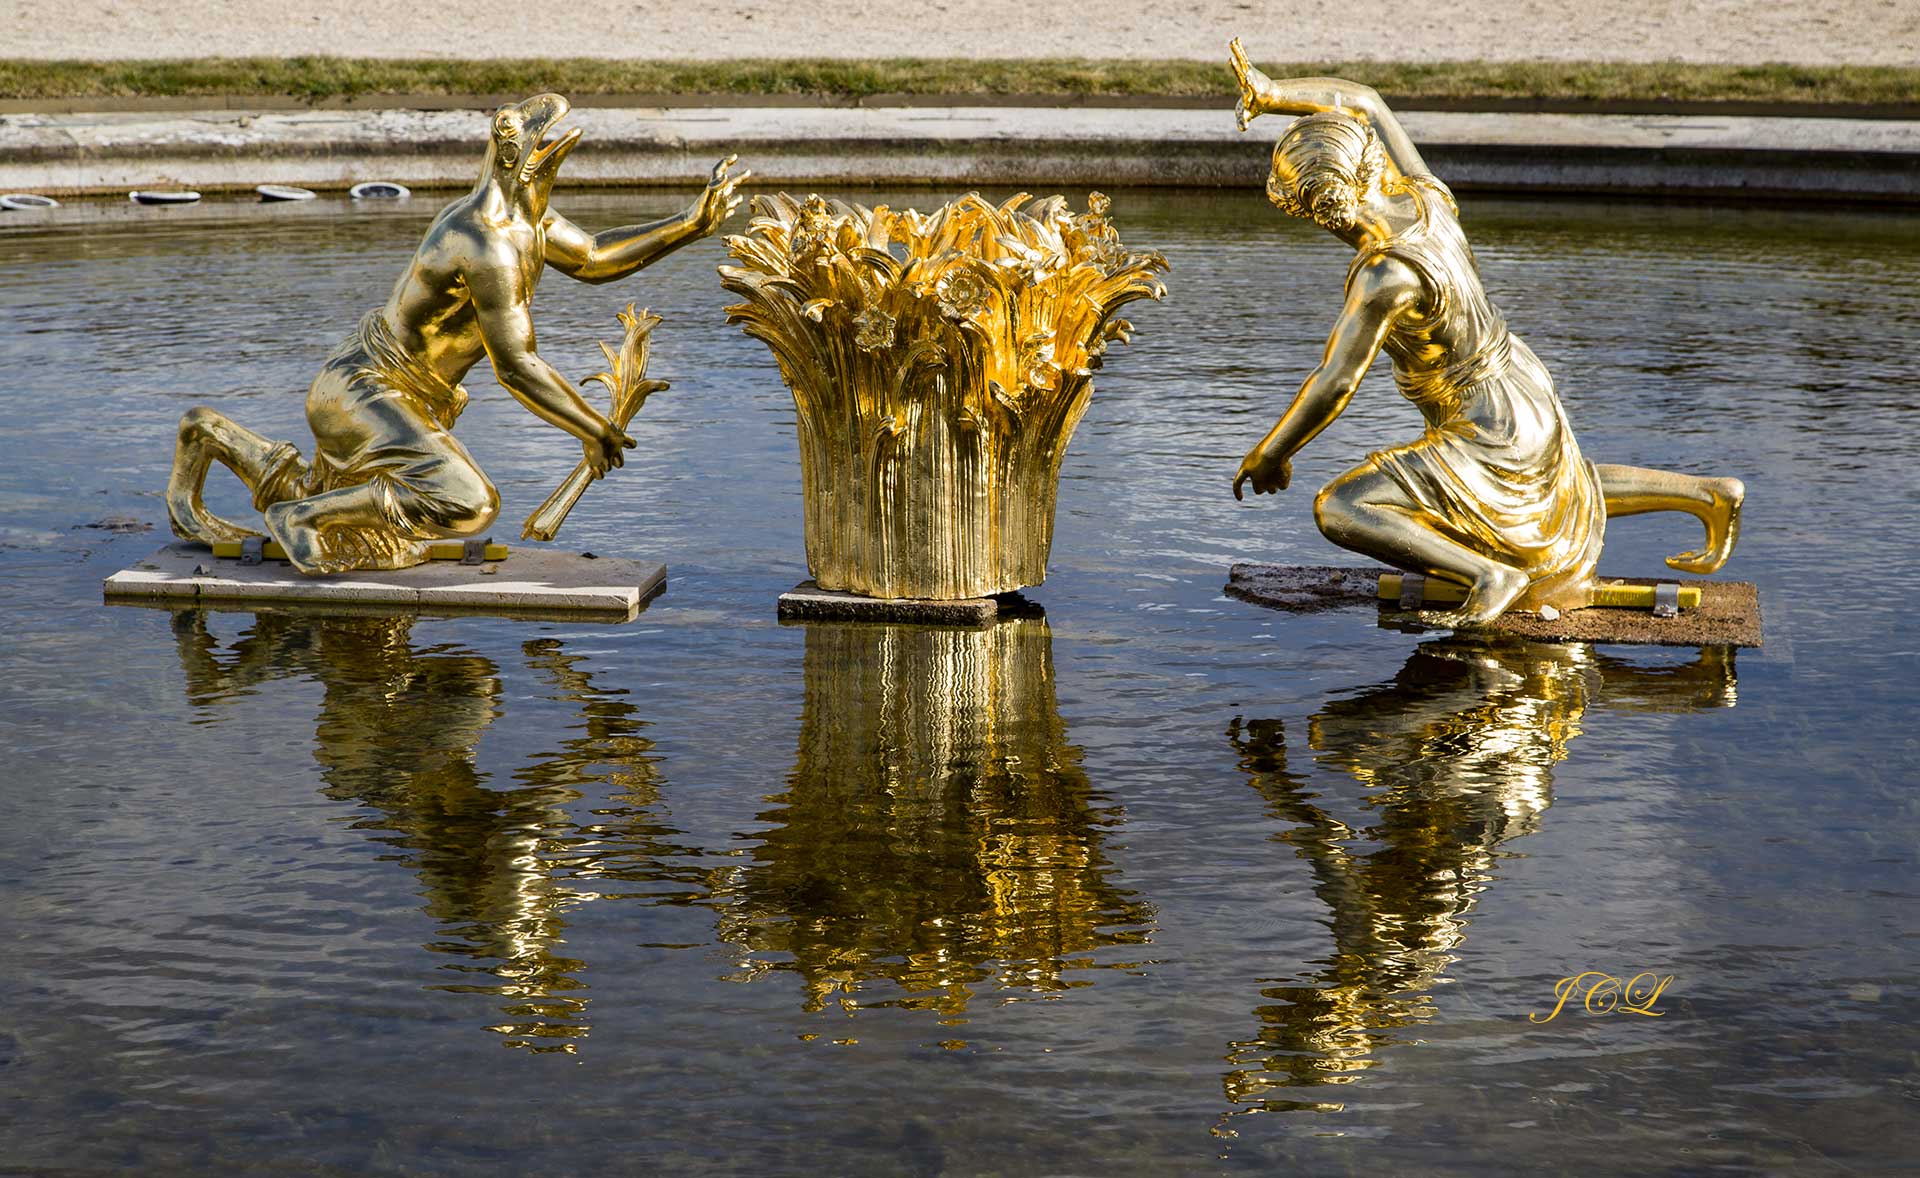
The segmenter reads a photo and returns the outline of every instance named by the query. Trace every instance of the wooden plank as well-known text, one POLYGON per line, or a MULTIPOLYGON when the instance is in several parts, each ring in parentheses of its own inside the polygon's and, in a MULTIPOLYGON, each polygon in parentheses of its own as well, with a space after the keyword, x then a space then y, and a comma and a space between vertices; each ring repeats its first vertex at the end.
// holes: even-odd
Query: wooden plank
MULTIPOLYGON (((1752 583, 1712 581, 1685 577, 1635 578, 1603 578, 1610 594, 1626 600, 1651 599, 1653 585, 1673 581, 1681 585, 1683 610, 1675 617, 1661 618, 1648 609, 1602 606, 1566 611, 1551 620, 1531 612, 1509 612, 1483 629, 1487 632, 1510 634, 1537 640, 1693 646, 1762 646, 1762 621, 1758 590, 1752 583)), ((1326 610, 1372 608, 1382 621, 1402 625, 1423 623, 1430 612, 1398 610, 1398 572, 1380 567, 1301 566, 1242 563, 1233 565, 1225 592, 1240 599, 1290 613, 1318 613, 1326 610), (1389 598, 1380 582, 1394 577, 1394 591, 1389 598)))
MULTIPOLYGON (((1597 585, 1591 607, 1652 610, 1655 603, 1655 583, 1629 583, 1622 581, 1613 581, 1597 585)), ((1457 604, 1465 599, 1465 587, 1453 582, 1430 577, 1423 586, 1422 601, 1434 604, 1457 604)), ((1376 595, 1379 600, 1398 602, 1402 594, 1403 578, 1398 572, 1379 575, 1376 595)), ((1698 608, 1703 594, 1698 585, 1682 585, 1678 594, 1678 607, 1683 610, 1698 608)))

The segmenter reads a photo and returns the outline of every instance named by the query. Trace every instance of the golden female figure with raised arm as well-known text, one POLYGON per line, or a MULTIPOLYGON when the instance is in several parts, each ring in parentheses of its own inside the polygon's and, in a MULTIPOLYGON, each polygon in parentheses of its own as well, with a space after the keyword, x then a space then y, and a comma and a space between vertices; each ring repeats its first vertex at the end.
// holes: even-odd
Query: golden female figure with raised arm
POLYGON ((1373 89, 1335 78, 1271 79, 1252 66, 1236 38, 1230 52, 1241 90, 1236 114, 1243 131, 1259 114, 1300 114, 1274 148, 1267 196, 1283 211, 1318 224, 1355 249, 1342 308, 1321 360, 1272 431, 1243 459, 1233 483, 1237 499, 1248 482, 1257 494, 1284 490, 1291 480, 1290 460, 1344 410, 1380 349, 1391 357, 1399 389, 1421 409, 1428 428, 1415 442, 1377 452, 1321 490, 1314 503, 1317 525, 1332 542, 1406 570, 1465 584, 1465 603, 1436 620, 1452 626, 1487 623, 1510 608, 1579 608, 1588 604, 1607 517, 1673 510, 1693 515, 1707 527, 1703 547, 1668 559, 1673 569, 1702 574, 1721 568, 1734 548, 1744 488, 1739 481, 1588 462, 1582 456, 1545 368, 1487 299, 1450 190, 1431 174, 1403 128, 1373 89))

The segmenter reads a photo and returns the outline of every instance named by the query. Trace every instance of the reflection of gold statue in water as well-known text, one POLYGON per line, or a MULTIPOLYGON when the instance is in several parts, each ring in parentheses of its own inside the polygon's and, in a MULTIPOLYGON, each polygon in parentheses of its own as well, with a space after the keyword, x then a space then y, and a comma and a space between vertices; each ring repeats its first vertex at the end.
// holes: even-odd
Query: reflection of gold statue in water
POLYGON ((679 247, 715 230, 738 203, 729 158, 716 165, 706 189, 686 212, 651 224, 590 234, 547 206, 558 168, 580 138, 578 129, 548 140, 570 108, 564 97, 547 93, 497 111, 479 181, 437 216, 384 306, 372 311, 331 355, 307 395, 307 417, 317 445, 310 463, 289 443, 269 440, 202 406, 183 417, 167 499, 172 527, 184 539, 213 543, 254 534, 207 511, 201 498, 205 477, 216 460, 232 469, 249 488, 271 534, 302 573, 407 567, 424 559, 426 541, 476 536, 491 524, 498 510, 497 491, 451 431, 468 398, 460 380, 485 356, 501 384, 535 415, 579 438, 593 474, 621 464, 634 439, 586 403, 570 383, 537 354, 530 304, 546 264, 578 280, 602 284, 629 275, 679 247))
POLYGON ((1720 569, 1733 551, 1744 488, 1739 481, 1588 462, 1581 455, 1545 368, 1487 299, 1449 189, 1431 174, 1408 136, 1374 90, 1332 77, 1272 80, 1251 65, 1236 39, 1231 56, 1240 84, 1240 126, 1263 113, 1300 114, 1275 147, 1267 194, 1283 211, 1312 221, 1355 248, 1344 305, 1322 357, 1279 422, 1245 457, 1234 479, 1235 496, 1249 481, 1257 494, 1286 489, 1291 479, 1290 460, 1344 410, 1380 349, 1391 355, 1399 388, 1420 408, 1428 428, 1416 442, 1377 452, 1321 490, 1314 503, 1317 525, 1332 542, 1401 568, 1460 582, 1469 590, 1464 604, 1439 619, 1453 625, 1485 623, 1511 608, 1587 606, 1607 517, 1662 511, 1691 513, 1707 527, 1703 547, 1668 559, 1672 568, 1700 574, 1720 569))
POLYGON ((1123 964, 1094 957, 1103 947, 1143 942, 1151 909, 1111 883, 1101 830, 1122 820, 1118 807, 1100 800, 1080 768, 1080 751, 1068 742, 1054 697, 1050 633, 1044 620, 1022 618, 981 630, 813 622, 806 631, 804 712, 797 765, 751 863, 720 884, 721 935, 749 950, 748 974, 787 968, 802 976, 808 1009, 821 1009, 837 991, 850 1009, 880 982, 893 990, 871 1004, 930 1009, 957 1020, 979 990, 1050 992, 1070 988, 1069 971, 1123 964))
POLYGON ((1475 897, 1493 878, 1497 846, 1534 830, 1551 800, 1551 777, 1590 707, 1673 713, 1735 704, 1733 648, 1702 648, 1693 662, 1678 666, 1639 666, 1598 653, 1588 646, 1448 638, 1419 646, 1393 682, 1328 702, 1308 723, 1307 743, 1315 761, 1354 778, 1366 791, 1347 808, 1365 816, 1342 821, 1334 790, 1290 758, 1281 721, 1234 721, 1229 736, 1274 817, 1293 826, 1279 835, 1312 867, 1316 893, 1328 908, 1334 948, 1317 973, 1264 989, 1258 1037, 1231 1045, 1228 1099, 1263 1109, 1338 1109, 1338 1104, 1278 1099, 1277 1090, 1352 1082, 1400 1027, 1421 1023, 1433 1013, 1428 993, 1461 947, 1475 897))
POLYGON ((597 896, 569 883, 642 868, 650 883, 673 882, 700 891, 702 873, 674 861, 699 852, 673 846, 647 809, 657 798, 660 782, 631 704, 599 689, 553 637, 525 642, 526 661, 553 681, 557 700, 585 719, 561 747, 518 772, 519 788, 493 789, 473 758, 482 733, 500 713, 500 672, 493 661, 477 653, 413 646, 413 618, 398 616, 319 618, 262 612, 244 635, 221 650, 199 610, 174 615, 189 700, 202 708, 248 694, 259 682, 312 677, 324 688, 313 748, 329 798, 370 808, 377 816, 357 825, 398 850, 420 879, 425 910, 441 927, 428 949, 461 959, 446 967, 471 978, 434 989, 497 996, 507 1020, 491 1027, 511 1046, 566 1052, 588 1032, 583 961, 562 955, 568 910, 597 896), (579 828, 565 808, 590 791, 596 798, 596 826, 579 828), (598 801, 609 784, 618 791, 610 801, 598 801))

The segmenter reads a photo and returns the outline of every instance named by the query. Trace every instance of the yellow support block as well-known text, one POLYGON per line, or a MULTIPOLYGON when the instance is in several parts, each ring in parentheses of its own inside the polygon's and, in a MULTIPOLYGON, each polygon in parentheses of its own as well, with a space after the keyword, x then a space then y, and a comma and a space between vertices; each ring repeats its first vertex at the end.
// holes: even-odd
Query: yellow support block
MULTIPOLYGON (((1464 601, 1466 594, 1464 585, 1429 577, 1425 585, 1422 598, 1423 603, 1444 604, 1457 604, 1464 601)), ((1377 597, 1383 600, 1399 601, 1403 583, 1401 574, 1383 574, 1378 580, 1377 597)))
MULTIPOLYGON (((1603 582, 1595 587, 1591 606, 1598 607, 1652 610, 1654 606, 1655 587, 1650 585, 1633 585, 1603 582)), ((1428 577, 1422 597, 1423 603, 1444 604, 1457 604, 1465 599, 1465 587, 1455 583, 1428 577)), ((1377 597, 1382 600, 1397 601, 1401 595, 1402 577, 1398 574, 1385 574, 1378 579, 1377 597)), ((1702 591, 1696 586, 1680 586, 1678 596, 1679 607, 1683 609, 1698 608, 1702 591)))
MULTIPOLYGON (((441 542, 428 545, 428 558, 432 560, 461 560, 465 551, 461 542, 441 542)), ((211 545, 214 556, 220 558, 239 558, 242 554, 242 542, 217 542, 211 545)), ((485 546, 483 559, 487 561, 498 561, 507 559, 510 554, 509 545, 489 543, 485 546)), ((283 548, 276 541, 268 540, 263 543, 262 554, 264 559, 283 561, 287 559, 283 548)))

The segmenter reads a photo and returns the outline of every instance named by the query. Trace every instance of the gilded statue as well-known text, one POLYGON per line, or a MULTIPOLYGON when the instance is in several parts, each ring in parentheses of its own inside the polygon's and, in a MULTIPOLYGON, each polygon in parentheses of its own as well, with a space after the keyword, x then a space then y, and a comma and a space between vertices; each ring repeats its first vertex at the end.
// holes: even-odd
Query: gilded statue
POLYGON ((1253 66, 1236 38, 1230 56, 1239 81, 1238 120, 1243 131, 1260 114, 1299 115, 1274 147, 1266 193, 1280 210, 1318 224, 1355 250, 1341 309, 1322 356, 1277 424, 1245 457, 1234 477, 1234 495, 1283 491, 1291 480, 1291 459, 1344 411, 1379 351, 1388 352, 1400 391, 1420 409, 1427 427, 1419 440, 1377 452, 1321 490, 1314 502, 1316 523, 1330 541, 1397 567, 1457 582, 1467 589, 1463 604, 1434 618, 1450 627, 1487 623, 1509 609, 1577 609, 1589 604, 1607 518, 1660 511, 1685 512, 1705 524, 1704 545, 1666 560, 1673 569, 1702 575, 1723 567, 1735 544, 1744 489, 1740 481, 1589 462, 1583 457, 1546 369, 1488 299, 1449 188, 1433 176, 1401 124, 1373 89, 1337 78, 1272 79, 1253 66))
MULTIPOLYGON (((213 543, 257 534, 208 512, 201 493, 212 462, 225 464, 248 486, 268 532, 299 571, 310 575, 406 567, 425 560, 429 541, 473 537, 489 528, 500 507, 496 489, 452 431, 469 397, 460 380, 485 356, 500 384, 533 414, 579 439, 592 476, 623 464, 623 452, 636 444, 620 425, 594 409, 537 351, 531 303, 546 266, 595 285, 628 276, 680 247, 715 231, 740 202, 734 190, 750 173, 730 173, 734 156, 717 163, 701 195, 682 213, 649 224, 589 233, 548 206, 558 168, 580 139, 580 130, 558 131, 570 104, 558 94, 543 94, 496 111, 476 186, 439 212, 385 303, 369 313, 327 359, 307 394, 306 415, 316 443, 310 461, 291 443, 256 435, 206 406, 190 410, 181 422, 167 500, 172 529, 182 539, 213 543)), ((653 320, 628 315, 628 353, 653 320)))

